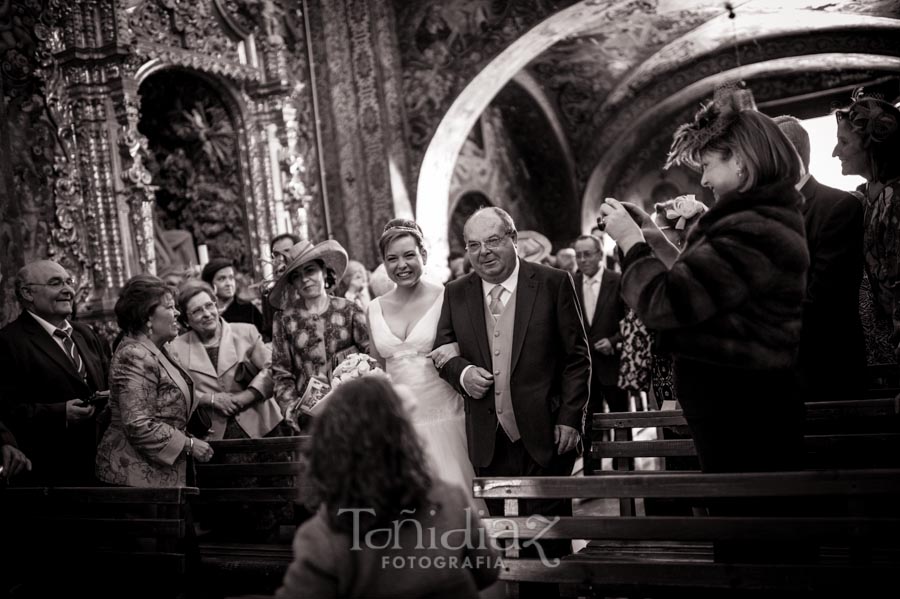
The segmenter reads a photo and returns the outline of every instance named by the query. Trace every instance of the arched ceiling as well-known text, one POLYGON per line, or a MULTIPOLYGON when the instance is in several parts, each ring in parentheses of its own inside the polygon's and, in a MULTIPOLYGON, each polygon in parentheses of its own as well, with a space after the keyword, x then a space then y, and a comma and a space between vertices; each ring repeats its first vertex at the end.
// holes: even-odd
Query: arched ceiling
MULTIPOLYGON (((645 119, 661 105, 674 104, 658 114, 667 119, 680 118, 711 92, 714 84, 732 76, 763 80, 771 86, 771 72, 786 73, 847 68, 867 73, 897 72, 900 49, 900 0, 739 0, 732 2, 734 18, 730 18, 724 1, 692 0, 586 0, 564 7, 499 53, 460 93, 438 127, 422 163, 419 181, 417 214, 435 237, 443 239, 447 214, 434 200, 447 194, 444 186, 463 140, 480 113, 504 85, 524 69, 554 107, 571 148, 581 191, 589 188, 583 211, 589 210, 592 196, 607 190, 611 180, 622 176, 630 153, 640 149, 641 138, 632 133, 638 128, 645 134, 662 126, 658 118, 645 119)), ((453 5, 487 3, 491 0, 450 0, 453 5)))

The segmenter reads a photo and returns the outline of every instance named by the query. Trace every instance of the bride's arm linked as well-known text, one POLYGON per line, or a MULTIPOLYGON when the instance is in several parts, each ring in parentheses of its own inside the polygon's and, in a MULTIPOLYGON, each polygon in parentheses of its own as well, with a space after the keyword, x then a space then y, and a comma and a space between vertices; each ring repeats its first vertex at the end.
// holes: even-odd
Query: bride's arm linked
POLYGON ((440 369, 451 359, 460 355, 459 345, 455 342, 448 343, 436 348, 425 356, 432 359, 436 368, 440 369))
POLYGON ((374 360, 376 360, 381 368, 386 371, 386 367, 385 360, 378 352, 374 337, 374 331, 372 327, 372 322, 370 316, 370 308, 375 305, 374 302, 369 304, 369 306, 366 310, 366 321, 369 333, 370 333, 368 353, 374 360))

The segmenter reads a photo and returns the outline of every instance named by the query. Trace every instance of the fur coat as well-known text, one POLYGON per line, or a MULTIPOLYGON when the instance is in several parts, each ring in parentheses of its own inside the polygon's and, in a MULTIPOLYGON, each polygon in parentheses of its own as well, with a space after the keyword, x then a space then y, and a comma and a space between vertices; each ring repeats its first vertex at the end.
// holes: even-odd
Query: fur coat
POLYGON ((630 249, 624 260, 623 297, 649 329, 660 330, 660 347, 679 356, 709 363, 749 369, 787 369, 795 366, 801 329, 802 309, 809 258, 800 206, 803 199, 793 185, 783 183, 756 188, 744 193, 726 194, 703 216, 688 234, 684 251, 668 271, 646 243, 639 243, 630 249))

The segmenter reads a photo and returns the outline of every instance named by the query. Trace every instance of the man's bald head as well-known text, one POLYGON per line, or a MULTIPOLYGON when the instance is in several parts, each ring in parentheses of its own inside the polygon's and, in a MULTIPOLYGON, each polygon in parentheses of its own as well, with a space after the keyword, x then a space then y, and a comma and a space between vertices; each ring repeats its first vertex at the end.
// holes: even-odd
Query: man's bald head
POLYGON ((71 314, 74 306, 75 294, 74 282, 66 269, 56 262, 49 260, 38 260, 22 267, 17 273, 15 281, 15 290, 16 296, 23 308, 54 324, 58 324, 71 314))

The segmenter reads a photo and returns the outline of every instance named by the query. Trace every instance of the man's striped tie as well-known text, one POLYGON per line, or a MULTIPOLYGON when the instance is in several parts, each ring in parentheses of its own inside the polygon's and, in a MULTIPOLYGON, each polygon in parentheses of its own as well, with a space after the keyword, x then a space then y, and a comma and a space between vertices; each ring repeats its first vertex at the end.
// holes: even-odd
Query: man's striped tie
POLYGON ((54 335, 61 340, 66 353, 76 368, 76 369, 83 380, 86 379, 87 373, 84 363, 73 341, 70 336, 65 330, 57 328, 54 332, 54 335))

